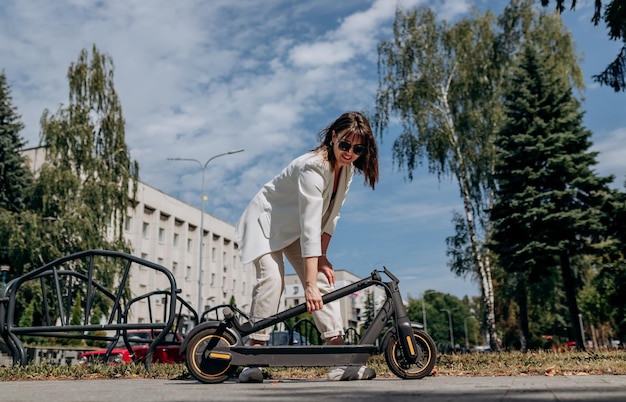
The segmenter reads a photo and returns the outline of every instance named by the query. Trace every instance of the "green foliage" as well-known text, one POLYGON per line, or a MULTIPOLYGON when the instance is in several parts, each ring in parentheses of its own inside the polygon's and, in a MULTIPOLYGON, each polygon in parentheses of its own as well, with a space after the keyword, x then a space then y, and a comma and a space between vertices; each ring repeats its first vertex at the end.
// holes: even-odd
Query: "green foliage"
POLYGON ((560 268, 563 287, 569 308, 570 324, 582 348, 582 337, 577 321, 578 313, 576 290, 583 277, 581 259, 576 257, 596 251, 598 241, 605 235, 603 222, 605 205, 610 193, 608 187, 613 177, 602 178, 595 175, 591 167, 596 164, 596 153, 589 151, 591 133, 583 127, 579 103, 574 96, 566 75, 558 67, 561 62, 555 53, 546 50, 546 45, 538 39, 535 43, 527 42, 523 47, 518 68, 514 70, 511 89, 506 95, 507 122, 496 139, 499 155, 494 176, 498 185, 492 216, 493 230, 489 247, 497 254, 499 263, 507 272, 515 274, 515 287, 522 290, 517 293, 522 339, 528 339, 527 287, 553 276, 552 271, 560 268), (577 263, 578 270, 572 268, 572 263, 577 263))
MULTIPOLYGON (((5 74, 1 71, 0 76, 0 263, 9 265, 10 269, 9 274, 13 276, 20 270, 20 261, 15 259, 16 251, 15 237, 19 226, 20 214, 24 213, 29 200, 33 178, 32 172, 28 168, 25 160, 18 152, 25 145, 20 133, 24 126, 20 120, 21 116, 17 112, 17 108, 13 105, 11 93, 5 74)), ((11 278, 4 276, 7 280, 11 278)))
POLYGON ((17 109, 12 103, 11 91, 4 72, 0 72, 0 214, 15 213, 22 211, 26 207, 30 186, 33 179, 32 173, 26 165, 25 160, 18 152, 25 144, 19 133, 24 127, 20 120, 21 116, 17 113, 17 109))
MULTIPOLYGON (((486 211, 490 208, 493 191, 492 178, 495 128, 502 124, 501 92, 506 83, 506 73, 514 49, 521 35, 517 26, 521 13, 509 7, 507 11, 511 15, 503 20, 504 29, 499 29, 497 19, 490 12, 458 21, 453 25, 437 20, 431 9, 423 8, 406 12, 398 11, 394 25, 394 39, 378 44, 380 82, 376 98, 376 111, 374 126, 381 137, 393 114, 399 115, 404 130, 393 144, 394 161, 400 168, 405 168, 409 179, 413 179, 413 172, 422 162, 426 162, 431 173, 437 174, 440 179, 449 176, 456 178, 463 203, 463 215, 455 215, 457 235, 448 240, 451 269, 457 274, 474 276, 479 279, 484 300, 489 332, 496 348, 494 305, 490 263, 482 245, 489 229, 486 211)), ((528 8, 528 1, 523 3, 528 8)))
POLYGON ((557 50, 562 62, 554 66, 569 77, 573 85, 582 86, 582 78, 570 38, 558 21, 546 19, 533 11, 533 0, 513 0, 497 18, 489 12, 481 15, 475 12, 472 18, 462 19, 453 25, 437 20, 431 9, 418 9, 405 13, 398 10, 394 24, 394 39, 379 44, 380 85, 377 92, 374 125, 381 137, 393 114, 399 115, 403 130, 393 145, 394 162, 407 170, 409 180, 420 163, 426 162, 430 171, 439 177, 452 176, 457 180, 463 203, 463 213, 453 216, 456 234, 447 239, 450 270, 460 275, 478 279, 483 294, 488 328, 493 347, 497 347, 496 341, 491 258, 484 246, 490 232, 489 211, 492 206, 495 187, 493 174, 496 150, 494 140, 504 121, 503 96, 509 84, 510 67, 515 63, 518 50, 524 42, 542 42, 557 50))
MULTIPOLYGON (((125 139, 124 121, 121 105, 114 87, 113 63, 111 58, 93 46, 90 53, 84 49, 68 70, 69 102, 67 106, 62 106, 54 113, 44 110, 41 120, 41 144, 45 147, 46 159, 38 172, 37 178, 28 187, 28 206, 6 214, 0 193, 0 239, 4 247, 2 251, 10 262, 12 277, 20 276, 56 259, 80 251, 91 249, 104 249, 130 252, 130 247, 123 237, 123 224, 128 206, 134 198, 138 176, 137 163, 131 161, 125 139)), ((59 311, 56 299, 48 294, 48 312, 43 311, 41 288, 34 288, 23 291, 17 300, 16 315, 23 326, 36 322, 55 322, 59 311)), ((0 78, 0 130, 10 132, 14 139, 13 152, 22 145, 17 134, 21 126, 11 105, 3 74, 0 78)), ((115 265, 113 261, 102 260, 94 278, 106 287, 112 286, 123 267, 115 265)), ((83 305, 78 295, 85 290, 73 286, 72 293, 63 295, 72 322, 81 322, 83 305)), ((110 308, 104 298, 96 295, 95 310, 99 316, 86 318, 96 323, 110 308)), ((85 274, 88 268, 83 261, 69 268, 85 274)), ((130 298, 129 290, 126 288, 124 298, 130 298)), ((2 135, 0 147, 7 145, 2 135)), ((73 343, 72 339, 60 342, 73 343)), ((21 199, 13 195, 13 201, 21 199)), ((48 278, 43 281, 51 284, 48 278)))
POLYGON ((554 255, 566 250, 574 254, 589 246, 588 240, 602 234, 601 213, 609 191, 606 186, 613 179, 596 177, 590 167, 596 164, 595 153, 589 151, 591 133, 584 129, 578 101, 574 98, 568 85, 554 71, 551 61, 542 59, 537 50, 527 45, 519 74, 514 76, 512 90, 507 97, 508 121, 496 141, 500 153, 495 175, 498 184, 497 197, 492 214, 494 226, 493 248, 500 254, 500 261, 507 270, 530 271, 531 280, 555 265, 554 255))
POLYGON ((43 112, 41 138, 47 149, 47 162, 42 168, 36 189, 37 205, 43 215, 59 220, 72 220, 79 228, 80 235, 65 238, 71 251, 95 248, 108 248, 127 249, 123 241, 123 222, 131 193, 129 193, 129 180, 137 177, 136 163, 131 165, 128 149, 125 143, 124 122, 121 105, 113 85, 113 70, 111 58, 100 53, 94 45, 91 56, 83 48, 77 62, 71 65, 68 72, 70 91, 69 106, 59 109, 54 116, 47 110, 43 112), (110 228, 113 234, 109 239, 106 231, 110 228), (76 217, 89 224, 80 224, 76 217))
POLYGON ((451 340, 450 335, 450 321, 446 310, 450 310, 454 342, 461 347, 483 345, 483 341, 480 331, 482 320, 476 316, 476 306, 482 303, 475 304, 467 298, 462 300, 453 295, 427 290, 421 299, 408 299, 407 314, 411 321, 423 323, 426 317, 426 330, 436 343, 449 345, 451 340), (467 339, 465 330, 467 327, 467 339))
MULTIPOLYGON (((598 25, 603 20, 608 30, 608 35, 610 40, 621 40, 624 44, 615 59, 600 73, 593 76, 594 80, 602 85, 610 86, 617 92, 626 90, 626 29, 624 25, 626 18, 626 9, 623 0, 611 0, 606 2, 604 6, 602 0, 595 0, 594 5, 594 12, 591 21, 594 25, 598 25)), ((560 13, 564 11, 566 0, 555 0, 556 6, 556 10, 560 13)), ((541 0, 542 6, 549 6, 550 0, 541 0)), ((571 0, 571 10, 575 9, 577 1, 571 0)))

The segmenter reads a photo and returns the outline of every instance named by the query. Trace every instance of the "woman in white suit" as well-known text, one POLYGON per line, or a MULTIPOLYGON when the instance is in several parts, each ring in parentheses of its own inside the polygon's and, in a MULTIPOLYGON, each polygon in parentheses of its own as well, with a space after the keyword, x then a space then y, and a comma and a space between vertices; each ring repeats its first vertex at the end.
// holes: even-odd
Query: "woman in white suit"
MULTIPOLYGON (((334 290, 334 272, 326 253, 354 174, 355 170, 364 176, 365 184, 374 189, 378 176, 377 146, 368 120, 359 112, 349 112, 343 114, 321 132, 319 146, 294 160, 256 194, 247 207, 236 226, 235 235, 241 259, 244 264, 253 263, 256 269, 257 282, 254 287, 249 319, 254 322, 272 315, 278 311, 280 298, 284 288, 284 256, 288 259, 304 286, 307 311, 312 313, 317 326, 329 345, 343 345, 343 328, 338 302, 323 305, 322 296, 334 290)), ((376 372, 366 367, 348 369, 344 367, 331 371, 328 378, 345 380, 374 378, 376 372)), ((242 382, 262 381, 262 373, 257 367, 243 369, 240 378, 242 382)), ((250 335, 251 345, 262 345, 269 340, 271 327, 250 335)))

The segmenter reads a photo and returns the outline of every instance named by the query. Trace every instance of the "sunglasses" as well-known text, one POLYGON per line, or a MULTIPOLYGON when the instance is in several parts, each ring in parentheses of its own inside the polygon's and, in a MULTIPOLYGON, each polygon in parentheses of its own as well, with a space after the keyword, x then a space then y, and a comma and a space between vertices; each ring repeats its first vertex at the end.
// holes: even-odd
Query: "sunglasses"
POLYGON ((352 146, 350 142, 343 140, 338 142, 337 146, 341 151, 348 152, 351 148, 353 149, 353 153, 358 156, 362 155, 366 150, 366 146, 360 144, 352 146))

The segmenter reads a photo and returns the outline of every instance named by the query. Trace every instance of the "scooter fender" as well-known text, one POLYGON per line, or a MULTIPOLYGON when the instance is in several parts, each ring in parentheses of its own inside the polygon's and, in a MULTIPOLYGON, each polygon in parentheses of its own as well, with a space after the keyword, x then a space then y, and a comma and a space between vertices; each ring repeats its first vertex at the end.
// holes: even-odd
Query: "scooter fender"
MULTIPOLYGON (((181 345, 181 353, 185 351, 188 344, 191 339, 198 333, 204 330, 211 328, 217 328, 224 325, 224 323, 216 320, 206 321, 199 324, 194 327, 186 334, 184 339, 181 345)), ((243 344, 242 338, 238 332, 229 327, 225 327, 223 331, 228 332, 234 336, 237 340, 237 344, 239 345, 243 344)))
MULTIPOLYGON (((386 350, 389 343, 394 341, 398 339, 397 329, 393 327, 387 331, 384 336, 380 344, 381 346, 380 350, 381 354, 385 349, 386 350)), ((423 330, 424 328, 423 324, 415 322, 411 322, 411 329, 423 330)))

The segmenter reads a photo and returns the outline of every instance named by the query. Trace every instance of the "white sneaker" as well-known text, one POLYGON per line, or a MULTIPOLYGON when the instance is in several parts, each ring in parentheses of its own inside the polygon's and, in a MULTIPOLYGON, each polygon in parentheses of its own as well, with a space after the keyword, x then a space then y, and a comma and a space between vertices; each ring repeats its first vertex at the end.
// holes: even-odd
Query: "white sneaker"
POLYGON ((242 371, 239 376, 239 383, 263 383, 263 374, 260 368, 256 367, 245 367, 242 371))
POLYGON ((370 380, 376 377, 376 374, 374 370, 368 367, 364 366, 343 366, 332 369, 328 374, 328 380, 339 381, 362 380, 370 380))

